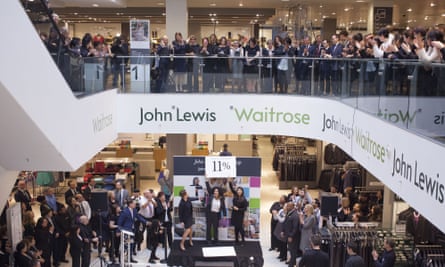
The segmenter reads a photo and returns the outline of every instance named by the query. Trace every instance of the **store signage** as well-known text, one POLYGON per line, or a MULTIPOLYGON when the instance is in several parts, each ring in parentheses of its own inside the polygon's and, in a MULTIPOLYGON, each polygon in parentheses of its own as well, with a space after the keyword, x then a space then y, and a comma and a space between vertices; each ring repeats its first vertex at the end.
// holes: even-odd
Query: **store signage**
POLYGON ((444 201, 445 185, 440 182, 440 173, 431 174, 424 170, 418 161, 416 160, 409 161, 406 157, 403 152, 398 153, 394 147, 393 158, 393 164, 392 177, 398 176, 402 178, 406 181, 411 183, 420 190, 423 191, 430 197, 442 204, 444 201))
POLYGON ((106 115, 102 114, 92 120, 93 132, 96 133, 100 132, 111 125, 112 125, 113 121, 113 117, 112 114, 108 114, 106 115))
POLYGON ((205 157, 205 171, 206 177, 213 178, 222 178, 235 177, 237 172, 236 173, 237 166, 236 159, 235 157, 225 156, 217 156, 215 157, 211 156, 207 156, 209 157, 205 157))
MULTIPOLYGON (((436 211, 444 211, 445 183, 441 181, 445 173, 445 167, 440 156, 445 152, 443 147, 406 131, 406 127, 417 129, 419 125, 429 125, 425 129, 433 129, 442 131, 440 123, 445 122, 445 111, 438 100, 419 99, 411 100, 408 106, 408 99, 396 98, 369 98, 370 103, 365 103, 365 98, 356 99, 354 105, 349 106, 334 100, 315 98, 283 96, 255 96, 255 103, 249 95, 219 95, 215 97, 208 95, 171 95, 119 95, 118 102, 119 107, 117 128, 122 132, 196 133, 275 134, 314 138, 331 142, 339 146, 396 193, 417 209, 431 221, 441 222, 440 213, 436 211), (357 105, 368 112, 352 108, 357 105)), ((203 176, 206 171, 204 159, 201 164, 203 176)), ((221 171, 227 166, 221 162, 221 171)), ((445 224, 438 227, 445 231, 445 224)), ((237 170, 242 169, 237 161, 237 170)))
POLYGON ((425 136, 445 136, 445 113, 444 104, 445 98, 441 97, 413 97, 394 97, 364 97, 345 99, 342 100, 352 106, 358 106, 359 108, 384 120, 398 126, 422 132, 425 136))
POLYGON ((348 139, 351 139, 353 134, 353 129, 350 125, 349 123, 344 123, 341 118, 337 117, 335 116, 337 115, 329 115, 325 113, 323 113, 323 120, 321 132, 329 131, 333 131, 338 133, 343 136, 344 136, 348 139))

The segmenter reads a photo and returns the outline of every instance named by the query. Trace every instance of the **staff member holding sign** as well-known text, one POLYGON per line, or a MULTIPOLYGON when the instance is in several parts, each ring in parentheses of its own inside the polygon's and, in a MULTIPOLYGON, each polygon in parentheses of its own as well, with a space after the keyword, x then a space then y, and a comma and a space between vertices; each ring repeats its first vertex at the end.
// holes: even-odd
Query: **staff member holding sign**
POLYGON ((231 190, 234 195, 233 200, 232 214, 231 218, 231 222, 235 229, 235 239, 237 244, 239 241, 239 235, 241 235, 242 242, 246 241, 245 240, 245 232, 243 227, 244 217, 245 212, 248 206, 248 202, 245 197, 244 194, 244 189, 241 187, 239 187, 235 190, 233 186, 233 182, 229 183, 231 190))
POLYGON ((220 192, 221 192, 219 187, 214 187, 212 190, 212 196, 209 201, 207 205, 207 221, 206 238, 209 243, 212 239, 211 236, 211 232, 213 228, 213 238, 216 243, 218 240, 218 224, 221 217, 221 212, 225 218, 227 214, 224 200, 220 192))

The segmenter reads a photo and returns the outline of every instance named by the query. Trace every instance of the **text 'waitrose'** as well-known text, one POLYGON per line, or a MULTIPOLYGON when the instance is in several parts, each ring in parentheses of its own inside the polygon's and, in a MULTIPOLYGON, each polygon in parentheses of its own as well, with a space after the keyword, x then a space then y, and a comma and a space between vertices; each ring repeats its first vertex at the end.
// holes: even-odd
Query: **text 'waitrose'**
POLYGON ((264 110, 257 110, 253 108, 248 109, 244 108, 240 109, 234 107, 234 110, 239 121, 243 121, 244 120, 248 122, 250 121, 263 123, 266 122, 279 123, 283 123, 306 124, 306 125, 310 123, 310 115, 306 113, 301 113, 295 112, 297 113, 279 111, 275 111, 273 107, 269 108, 265 106, 264 110))

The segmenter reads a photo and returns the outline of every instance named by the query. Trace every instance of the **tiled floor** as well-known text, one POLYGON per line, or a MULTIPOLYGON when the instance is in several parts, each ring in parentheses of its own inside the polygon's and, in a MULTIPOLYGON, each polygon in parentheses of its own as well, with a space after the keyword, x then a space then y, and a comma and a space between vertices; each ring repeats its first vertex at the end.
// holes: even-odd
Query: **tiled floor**
MULTIPOLYGON (((272 266, 278 264, 278 266, 285 266, 285 264, 280 262, 276 259, 277 253, 268 251, 270 244, 270 218, 269 209, 273 202, 278 200, 280 195, 288 193, 288 190, 278 190, 278 181, 275 173, 272 168, 273 148, 268 137, 258 137, 258 154, 262 159, 262 175, 261 198, 261 229, 260 231, 261 245, 263 249, 263 255, 265 262, 264 266, 272 266)), ((149 250, 141 250, 135 258, 140 263, 136 264, 132 264, 132 266, 150 266, 154 267, 161 266, 167 266, 164 264, 148 264, 149 250)), ((141 190, 148 188, 152 188, 158 190, 159 186, 155 180, 141 180, 141 190)), ((97 252, 92 252, 92 262, 91 266, 101 267, 106 265, 100 263, 97 257, 97 252)), ((159 248, 157 252, 158 257, 164 258, 163 249, 159 248)), ((66 267, 71 266, 71 262, 66 264, 62 264, 61 267, 66 267)))

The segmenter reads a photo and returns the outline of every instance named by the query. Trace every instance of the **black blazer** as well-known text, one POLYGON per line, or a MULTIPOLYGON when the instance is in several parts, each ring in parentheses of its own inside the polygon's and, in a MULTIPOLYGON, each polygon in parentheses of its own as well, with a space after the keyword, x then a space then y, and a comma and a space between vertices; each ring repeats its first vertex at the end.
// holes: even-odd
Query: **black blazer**
POLYGON ((164 207, 158 199, 156 199, 157 203, 157 207, 155 209, 155 216, 161 223, 165 221, 165 214, 167 213, 169 223, 170 222, 172 222, 172 218, 171 211, 172 213, 172 208, 170 205, 166 210, 164 207))
POLYGON ((81 252, 83 248, 84 242, 83 244, 83 240, 76 236, 70 235, 69 241, 70 243, 70 253, 72 256, 75 255, 80 255, 81 252))
MULTIPOLYGON (((219 202, 220 200, 220 209, 218 213, 218 219, 222 218, 221 217, 221 213, 224 215, 222 216, 227 216, 227 213, 225 205, 225 201, 223 197, 220 197, 219 202)), ((214 198, 213 199, 213 196, 209 198, 209 201, 207 205, 206 210, 208 214, 211 212, 211 204, 214 198)))
POLYGON ((283 231, 286 238, 292 237, 293 241, 293 242, 298 241, 300 238, 300 223, 299 216, 296 210, 292 210, 294 211, 289 212, 286 216, 283 227, 283 231))
POLYGON ((22 254, 17 251, 17 252, 14 253, 14 261, 15 259, 14 266, 17 267, 31 267, 32 265, 32 258, 28 255, 26 256, 22 254))
POLYGON ((26 207, 26 210, 32 210, 30 203, 31 202, 31 198, 30 193, 26 190, 23 191, 17 190, 18 191, 14 194, 14 198, 16 202, 20 202, 25 203, 26 207))
MULTIPOLYGON (((68 205, 70 205, 69 200, 70 197, 75 197, 75 194, 74 195, 72 191, 71 188, 67 190, 64 195, 65 195, 65 203, 68 205)), ((78 192, 75 188, 75 193, 78 193, 78 192)))

